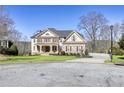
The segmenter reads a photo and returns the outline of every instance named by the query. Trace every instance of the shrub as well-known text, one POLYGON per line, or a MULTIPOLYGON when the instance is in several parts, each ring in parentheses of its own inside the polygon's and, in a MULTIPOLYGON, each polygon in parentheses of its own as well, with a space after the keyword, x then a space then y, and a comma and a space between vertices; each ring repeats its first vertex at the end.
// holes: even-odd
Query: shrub
POLYGON ((119 48, 113 47, 112 50, 112 54, 115 55, 123 55, 124 53, 124 51, 123 50, 119 48))
POLYGON ((0 47, 0 54, 9 55, 18 55, 18 51, 17 46, 13 45, 9 48, 6 48, 0 47))
POLYGON ((77 53, 76 56, 80 56, 80 53, 77 53))
POLYGON ((0 45, 0 54, 3 49, 2 45, 1 47, 0 45))
POLYGON ((85 55, 88 56, 89 54, 89 52, 87 48, 85 51, 85 55))
POLYGON ((71 53, 68 55, 72 56, 75 54, 71 53))
POLYGON ((60 55, 65 55, 65 52, 64 51, 60 51, 60 55))
POLYGON ((9 51, 10 51, 12 55, 18 55, 18 51, 17 46, 13 44, 10 48, 9 51))
POLYGON ((67 56, 70 54, 66 53, 64 54, 67 56))

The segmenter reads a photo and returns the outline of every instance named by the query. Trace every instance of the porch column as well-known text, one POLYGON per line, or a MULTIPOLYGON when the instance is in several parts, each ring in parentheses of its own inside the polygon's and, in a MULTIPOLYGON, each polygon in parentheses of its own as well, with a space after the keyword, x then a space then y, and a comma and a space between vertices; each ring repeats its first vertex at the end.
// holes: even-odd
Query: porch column
POLYGON ((7 49, 9 47, 8 43, 8 39, 7 42, 7 49))
POLYGON ((42 53, 42 46, 40 46, 40 53, 42 53))
POLYGON ((54 52, 52 50, 52 45, 50 45, 50 53, 54 52))
POLYGON ((56 52, 58 53, 58 49, 59 49, 57 44, 56 49, 57 51, 56 52))
POLYGON ((3 46, 3 41, 1 39, 1 46, 3 46))

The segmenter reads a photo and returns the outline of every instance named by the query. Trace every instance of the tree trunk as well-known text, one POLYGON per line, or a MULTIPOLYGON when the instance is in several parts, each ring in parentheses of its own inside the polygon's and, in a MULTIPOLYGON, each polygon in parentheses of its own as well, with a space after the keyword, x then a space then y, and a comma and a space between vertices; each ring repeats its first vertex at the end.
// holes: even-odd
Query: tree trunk
POLYGON ((96 39, 92 40, 92 52, 95 52, 96 50, 96 40, 94 40, 96 39))

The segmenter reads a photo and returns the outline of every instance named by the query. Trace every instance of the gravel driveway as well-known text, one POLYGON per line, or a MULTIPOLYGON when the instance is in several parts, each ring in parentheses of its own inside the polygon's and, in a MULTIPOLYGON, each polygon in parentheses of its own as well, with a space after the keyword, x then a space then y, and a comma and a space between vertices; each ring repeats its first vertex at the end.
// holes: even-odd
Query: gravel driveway
POLYGON ((65 62, 77 62, 80 63, 78 62, 91 63, 104 63, 105 60, 110 60, 110 55, 109 54, 99 53, 90 53, 89 55, 93 57, 91 58, 83 58, 72 60, 68 60, 65 62))
POLYGON ((0 65, 0 84, 1 88, 3 86, 28 86, 35 87, 35 86, 39 87, 41 86, 45 87, 45 86, 50 87, 57 86, 57 87, 61 86, 59 87, 71 86, 69 87, 78 86, 90 86, 88 87, 95 86, 93 87, 100 86, 124 86, 124 68, 123 66, 119 66, 102 64, 83 63, 79 62, 80 63, 71 63, 62 62, 58 63, 42 63, 36 64, 32 63, 26 64, 18 64, 4 65, 0 65))

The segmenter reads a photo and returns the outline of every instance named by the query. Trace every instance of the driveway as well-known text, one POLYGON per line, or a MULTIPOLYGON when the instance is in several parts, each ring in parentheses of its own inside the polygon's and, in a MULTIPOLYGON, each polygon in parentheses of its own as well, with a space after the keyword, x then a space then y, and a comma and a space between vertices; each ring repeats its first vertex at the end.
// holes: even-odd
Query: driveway
POLYGON ((87 87, 106 86, 115 86, 119 87, 120 86, 124 86, 124 68, 123 66, 119 66, 102 64, 83 63, 79 62, 80 63, 63 62, 57 63, 42 63, 36 64, 32 63, 26 64, 18 64, 4 65, 0 65, 0 86, 2 87, 6 86, 10 87, 15 86, 21 86, 42 87, 64 87, 80 87, 82 86, 87 87))
POLYGON ((99 53, 89 53, 90 56, 92 56, 92 58, 83 58, 72 60, 67 60, 67 62, 83 62, 86 63, 84 62, 89 63, 104 63, 105 60, 109 60, 110 59, 110 55, 109 54, 99 53))

